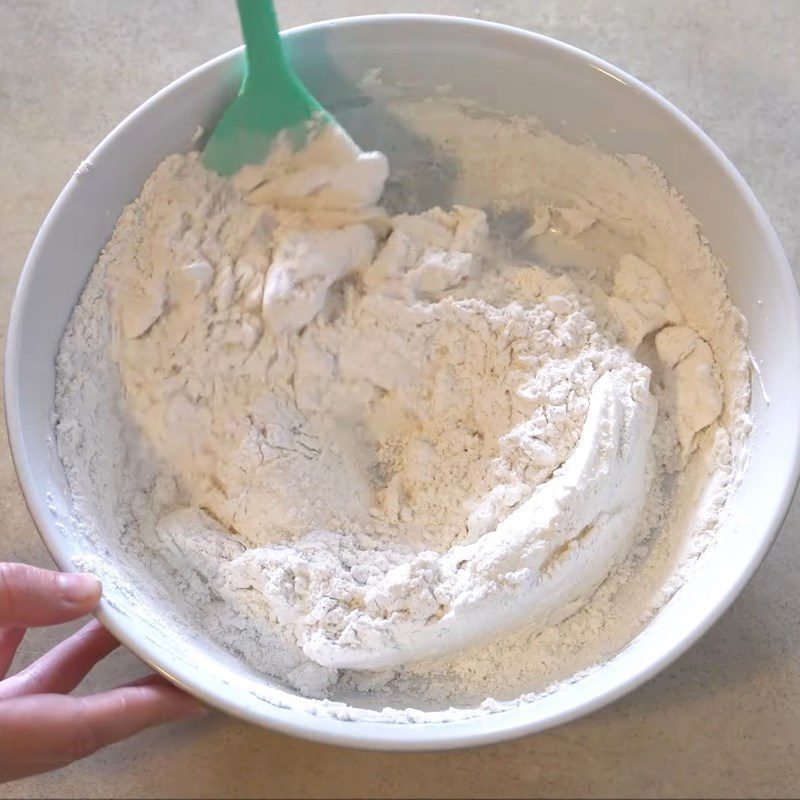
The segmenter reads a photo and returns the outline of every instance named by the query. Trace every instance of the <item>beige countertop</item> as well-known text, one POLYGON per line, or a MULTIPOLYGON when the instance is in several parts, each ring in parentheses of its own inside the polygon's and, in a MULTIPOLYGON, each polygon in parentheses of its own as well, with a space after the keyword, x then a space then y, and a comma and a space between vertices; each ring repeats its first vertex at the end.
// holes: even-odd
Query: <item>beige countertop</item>
MULTIPOLYGON (((800 502, 796 501, 784 528, 760 571, 725 616, 697 646, 649 684, 602 711, 544 734, 488 748, 441 754, 396 755, 344 750, 278 735, 214 713, 202 721, 154 730, 55 773, 0 787, 0 797, 464 797, 471 796, 520 797, 771 797, 800 795, 800 502)), ((584 48, 635 74, 673 101, 703 127, 742 171, 776 226, 791 263, 800 264, 798 201, 800 194, 800 0, 535 0, 430 0, 426 3, 382 0, 278 0, 283 26, 338 16, 393 11, 422 11, 477 16, 529 28, 584 48)), ((24 258, 43 216, 76 166, 120 119, 158 89, 192 67, 240 43, 233 3, 208 0, 0 0, 0 326, 3 344, 13 292, 24 258)), ((51 565, 18 491, 3 428, 0 442, 0 559, 51 565)), ((145 669, 130 653, 117 652, 96 669, 85 689, 110 686, 140 675, 145 669)), ((19 660, 30 660, 65 633, 50 629, 28 636, 19 660)))

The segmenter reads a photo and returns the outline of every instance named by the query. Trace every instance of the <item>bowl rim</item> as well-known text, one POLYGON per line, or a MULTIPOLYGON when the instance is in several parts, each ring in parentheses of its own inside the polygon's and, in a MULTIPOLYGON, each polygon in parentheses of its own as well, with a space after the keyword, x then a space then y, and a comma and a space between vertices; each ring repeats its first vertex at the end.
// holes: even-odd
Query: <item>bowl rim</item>
MULTIPOLYGON (((265 702, 254 708, 244 700, 237 702, 212 691, 196 672, 127 628, 124 615, 102 600, 96 616, 118 639, 157 672, 209 704, 252 723, 317 742, 376 750, 412 751, 439 750, 486 745, 538 732, 583 716, 610 703, 649 680, 685 652, 717 621, 756 571, 776 537, 788 513, 800 475, 800 438, 792 444, 794 468, 785 475, 778 503, 763 522, 758 543, 748 563, 688 630, 642 668, 615 678, 609 687, 589 698, 529 721, 503 723, 502 713, 453 722, 414 724, 375 724, 322 717, 299 711, 287 718, 265 702)), ((648 98, 698 139, 737 188, 769 246, 769 260, 777 269, 775 276, 791 299, 789 311, 794 329, 800 332, 800 299, 792 272, 774 229, 751 189, 718 146, 686 115, 650 87, 615 66, 580 49, 547 36, 510 25, 456 16, 425 14, 371 14, 314 22, 284 30, 288 40, 331 27, 389 25, 400 22, 483 30, 555 51, 592 67, 648 98)), ((34 472, 25 451, 17 378, 22 354, 21 317, 27 302, 39 254, 54 222, 68 202, 75 182, 74 175, 61 191, 37 233, 23 267, 10 312, 4 372, 5 417, 12 458, 24 500, 47 549, 61 570, 76 571, 37 487, 34 472)), ((172 92, 225 62, 237 60, 244 49, 241 45, 199 65, 159 90, 117 124, 92 151, 89 160, 106 149, 118 131, 162 101, 172 92)))

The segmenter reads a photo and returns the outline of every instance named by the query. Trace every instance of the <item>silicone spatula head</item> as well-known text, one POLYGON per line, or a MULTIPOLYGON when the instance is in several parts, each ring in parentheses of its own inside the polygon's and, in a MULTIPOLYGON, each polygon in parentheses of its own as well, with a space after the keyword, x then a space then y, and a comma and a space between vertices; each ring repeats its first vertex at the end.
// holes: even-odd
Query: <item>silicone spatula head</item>
POLYGON ((333 120, 307 90, 286 60, 272 0, 236 0, 246 48, 246 72, 240 91, 215 128, 203 151, 203 162, 206 167, 224 176, 233 175, 246 165, 264 163, 276 137, 285 130, 300 147, 312 122, 325 123, 333 120))

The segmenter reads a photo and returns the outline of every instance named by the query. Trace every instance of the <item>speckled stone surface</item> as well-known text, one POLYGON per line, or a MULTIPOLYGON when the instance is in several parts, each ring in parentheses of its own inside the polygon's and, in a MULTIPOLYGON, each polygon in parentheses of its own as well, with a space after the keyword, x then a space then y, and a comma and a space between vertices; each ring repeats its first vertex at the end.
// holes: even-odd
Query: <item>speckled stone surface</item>
MULTIPOLYGON (((800 504, 796 501, 780 536, 760 571, 723 619, 688 654, 646 686, 596 714, 541 735, 481 749, 443 754, 401 755, 358 752, 317 745, 261 730, 215 713, 200 722, 154 730, 59 772, 0 787, 0 797, 781 797, 800 796, 800 504)), ((376 0, 278 0, 283 26, 360 13, 423 11, 481 17, 527 27, 584 48, 633 73, 672 100, 702 126, 739 167, 773 220, 792 264, 800 263, 798 200, 800 196, 800 2, 796 0, 571 0, 430 0, 426 3, 376 0)), ((0 0, 0 327, 4 338, 13 291, 29 245, 46 211, 78 163, 120 119, 168 81, 240 42, 232 3, 207 0, 140 0, 130 3, 89 0, 0 0)), ((0 438, 0 559, 51 565, 18 491, 3 428, 0 438)), ((129 653, 117 652, 96 669, 84 690, 114 685, 142 674, 145 668, 129 653)), ((28 637, 19 660, 31 660, 65 633, 53 628, 28 637)))

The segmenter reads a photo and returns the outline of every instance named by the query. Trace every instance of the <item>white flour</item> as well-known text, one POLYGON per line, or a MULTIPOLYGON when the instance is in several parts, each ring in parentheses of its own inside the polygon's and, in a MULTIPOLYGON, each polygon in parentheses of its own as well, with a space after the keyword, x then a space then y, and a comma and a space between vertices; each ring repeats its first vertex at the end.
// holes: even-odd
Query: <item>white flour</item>
MULTIPOLYGON (((330 137, 320 137, 310 152, 240 175, 235 184, 206 172, 195 155, 167 158, 121 218, 61 343, 56 404, 59 449, 90 540, 104 529, 106 547, 180 589, 174 612, 189 627, 194 616, 216 642, 307 695, 352 700, 360 706, 474 704, 491 697, 505 701, 570 677, 620 648, 680 583, 689 563, 713 537, 743 457, 748 386, 740 317, 730 304, 719 265, 699 240, 692 219, 655 170, 641 158, 618 159, 566 143, 526 122, 471 117, 453 103, 397 104, 397 118, 438 143, 448 136, 447 156, 459 161, 458 198, 491 212, 463 206, 391 216, 376 204, 387 170, 377 153, 360 156, 330 137)), ((395 171, 389 199, 414 191, 412 162, 395 171)), ((358 712, 332 704, 327 711, 344 717, 358 712)))

